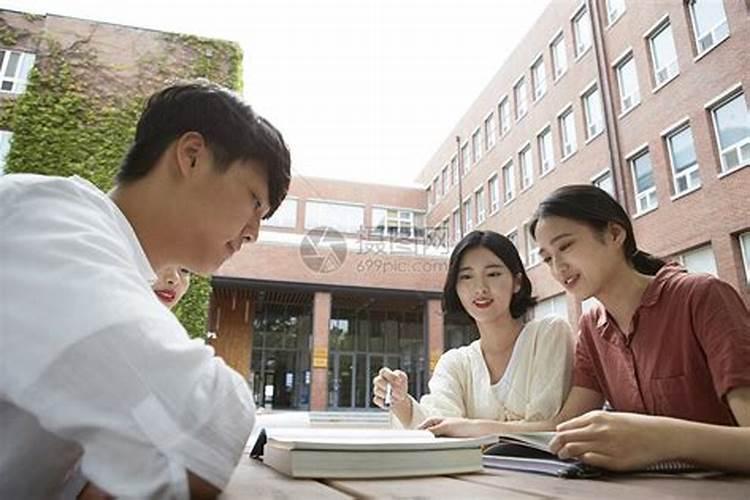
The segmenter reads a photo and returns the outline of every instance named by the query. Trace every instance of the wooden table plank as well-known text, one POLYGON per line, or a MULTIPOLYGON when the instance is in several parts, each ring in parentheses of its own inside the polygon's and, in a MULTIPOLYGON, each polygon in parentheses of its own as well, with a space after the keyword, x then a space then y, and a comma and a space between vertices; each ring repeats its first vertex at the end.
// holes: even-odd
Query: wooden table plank
POLYGON ((315 480, 299 479, 293 479, 283 475, 255 460, 250 459, 245 455, 241 460, 230 481, 228 486, 219 498, 224 500, 255 499, 293 500, 306 499, 347 499, 351 497, 315 480))
POLYGON ((459 476, 442 476, 386 479, 338 480, 328 480, 324 483, 358 498, 413 498, 426 499, 467 498, 474 499, 533 500, 543 498, 550 498, 504 488, 494 485, 485 485, 478 482, 473 482, 465 479, 481 474, 467 474, 459 476))
POLYGON ((501 488, 508 488, 541 498, 596 500, 603 498, 613 499, 652 498, 703 500, 707 498, 719 498, 731 500, 747 500, 750 496, 750 477, 732 476, 721 476, 700 479, 682 476, 648 475, 632 475, 614 476, 591 480, 577 479, 564 479, 535 474, 487 469, 485 473, 460 477, 464 480, 501 488))

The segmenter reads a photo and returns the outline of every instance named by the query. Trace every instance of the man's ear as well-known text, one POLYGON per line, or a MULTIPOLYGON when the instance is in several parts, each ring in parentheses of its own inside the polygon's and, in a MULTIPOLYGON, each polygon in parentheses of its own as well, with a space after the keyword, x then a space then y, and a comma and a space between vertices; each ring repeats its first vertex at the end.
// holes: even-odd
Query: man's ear
POLYGON ((191 131, 184 134, 177 139, 175 147, 176 151, 177 170, 181 176, 188 176, 192 175, 196 168, 205 156, 206 144, 204 137, 200 133, 191 131))

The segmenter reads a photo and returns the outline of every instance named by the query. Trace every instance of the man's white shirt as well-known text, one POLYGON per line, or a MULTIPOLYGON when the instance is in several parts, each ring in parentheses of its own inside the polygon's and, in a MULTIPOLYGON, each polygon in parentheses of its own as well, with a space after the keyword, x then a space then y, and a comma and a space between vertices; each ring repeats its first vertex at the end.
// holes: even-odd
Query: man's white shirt
POLYGON ((245 381, 200 340, 191 340, 171 312, 158 301, 149 284, 156 278, 132 227, 110 198, 83 179, 11 174, 0 179, 0 434, 0 498, 50 498, 60 494, 69 473, 79 459, 84 476, 116 497, 187 498, 187 470, 220 488, 226 485, 254 423, 254 405, 245 381))

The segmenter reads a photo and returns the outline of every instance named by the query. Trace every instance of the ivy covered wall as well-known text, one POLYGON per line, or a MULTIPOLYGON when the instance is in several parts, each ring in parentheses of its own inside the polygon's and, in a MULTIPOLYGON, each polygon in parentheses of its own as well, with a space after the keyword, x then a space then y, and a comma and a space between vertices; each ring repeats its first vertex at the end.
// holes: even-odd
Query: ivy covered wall
MULTIPOLYGON (((78 175, 91 181, 105 191, 111 188, 120 162, 131 143, 140 111, 146 98, 155 91, 173 81, 198 78, 205 78, 236 90, 241 90, 242 52, 236 43, 185 35, 166 33, 55 16, 32 16, 0 10, 0 45, 4 48, 35 52, 36 59, 26 91, 15 98, 5 98, 0 101, 0 128, 12 130, 14 134, 5 167, 6 172, 22 172, 64 176, 78 175)), ((189 291, 174 311, 191 336, 205 336, 210 290, 209 279, 194 277, 189 291)))

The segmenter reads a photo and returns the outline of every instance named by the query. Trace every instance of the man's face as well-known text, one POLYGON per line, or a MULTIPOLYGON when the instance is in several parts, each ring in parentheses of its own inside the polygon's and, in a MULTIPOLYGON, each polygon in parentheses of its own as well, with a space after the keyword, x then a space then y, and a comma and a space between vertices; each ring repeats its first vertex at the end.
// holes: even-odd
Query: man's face
POLYGON ((182 193, 182 223, 185 230, 181 239, 184 247, 178 250, 184 254, 180 261, 193 272, 206 275, 212 273, 225 261, 241 248, 242 244, 257 240, 261 220, 269 211, 268 177, 265 168, 255 161, 234 161, 226 171, 220 171, 214 166, 212 158, 207 158, 196 167, 198 171, 187 180, 186 188, 182 193))

